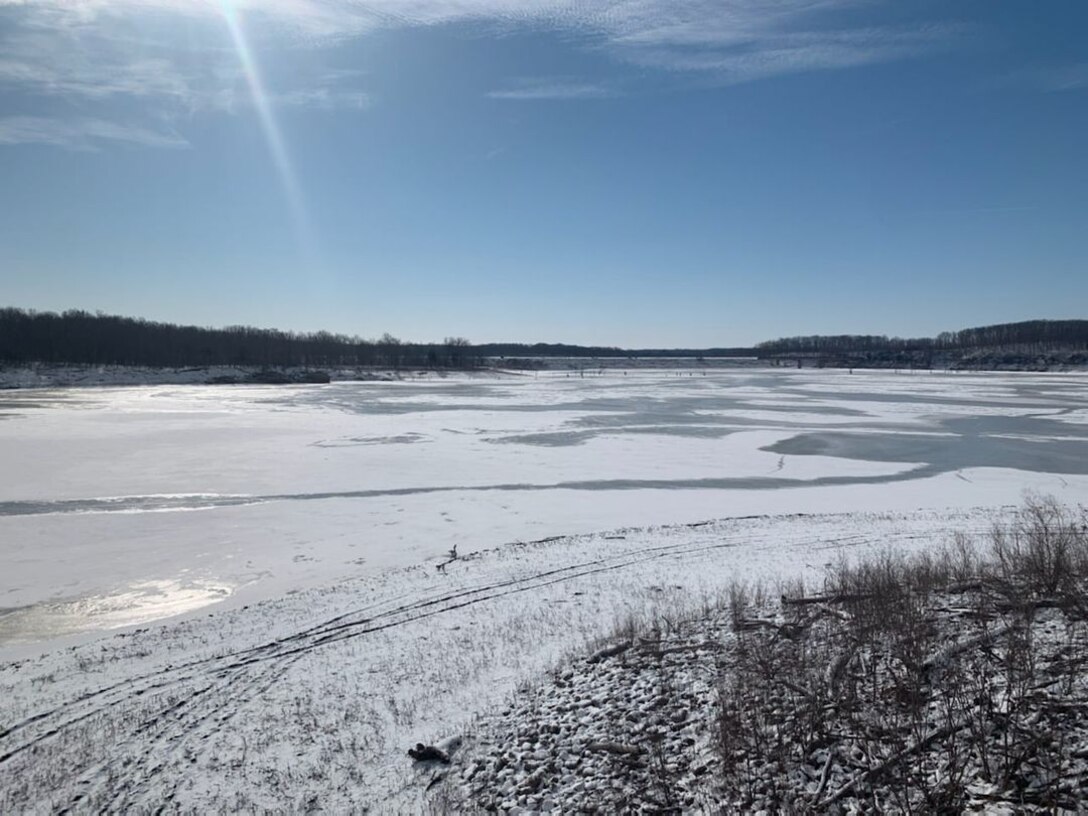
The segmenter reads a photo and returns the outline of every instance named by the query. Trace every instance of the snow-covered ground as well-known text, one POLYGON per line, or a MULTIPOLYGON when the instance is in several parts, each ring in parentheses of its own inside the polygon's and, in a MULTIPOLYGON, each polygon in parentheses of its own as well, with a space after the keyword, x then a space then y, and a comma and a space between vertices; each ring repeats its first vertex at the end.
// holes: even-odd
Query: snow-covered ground
POLYGON ((329 811, 411 812, 420 806, 430 771, 414 767, 404 753, 409 746, 466 733, 477 714, 495 708, 519 687, 571 654, 584 654, 629 617, 642 620, 712 602, 731 580, 752 581, 800 571, 813 577, 845 547, 854 552, 889 545, 909 551, 946 538, 955 530, 985 531, 991 512, 925 513, 758 517, 684 526, 630 530, 499 548, 452 562, 441 573, 430 564, 299 592, 273 601, 137 631, 0 668, 3 725, 0 734, 0 813, 35 809, 50 813, 71 805, 90 812, 144 810, 165 802, 184 811, 306 810, 312 801, 329 811))
POLYGON ((623 616, 699 602, 731 579, 818 570, 844 546, 924 547, 957 529, 981 529, 1030 488, 1073 504, 1088 499, 1088 378, 1076 374, 916 374, 737 370, 709 372, 630 371, 582 377, 563 374, 298 386, 163 386, 4 392, 0 400, 0 607, 0 770, 0 811, 66 805, 118 809, 165 800, 193 808, 303 807, 314 797, 329 809, 387 804, 411 809, 421 800, 404 748, 457 732, 524 682, 610 630, 623 616), (454 545, 460 557, 441 572, 434 567, 454 545))

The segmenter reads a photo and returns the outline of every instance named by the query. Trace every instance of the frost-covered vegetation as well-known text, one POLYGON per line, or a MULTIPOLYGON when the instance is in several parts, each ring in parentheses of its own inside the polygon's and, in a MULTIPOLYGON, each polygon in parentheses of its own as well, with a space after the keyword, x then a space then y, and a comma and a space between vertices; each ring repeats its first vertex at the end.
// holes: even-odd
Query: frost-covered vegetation
POLYGON ((1083 509, 1074 511, 1047 499, 1030 499, 1015 518, 999 521, 981 538, 958 533, 947 546, 907 553, 886 550, 832 564, 816 594, 802 581, 779 583, 776 599, 765 584, 733 583, 715 603, 660 615, 649 625, 614 632, 611 646, 557 673, 551 684, 533 691, 481 728, 480 737, 439 797, 488 809, 555 809, 560 813, 595 806, 612 810, 800 813, 1075 812, 1088 790, 1088 522, 1083 509))
POLYGON ((726 802, 738 808, 767 807, 779 810, 825 810, 839 802, 909 813, 958 812, 1000 802, 1016 809, 1076 810, 1088 787, 1088 676, 1088 519, 1049 500, 1034 499, 1008 525, 996 525, 981 548, 962 536, 950 547, 909 557, 890 554, 834 566, 820 595, 784 595, 774 618, 766 617, 767 607, 736 593, 732 599, 737 633, 733 657, 720 676, 717 733, 721 757, 720 782, 726 802))

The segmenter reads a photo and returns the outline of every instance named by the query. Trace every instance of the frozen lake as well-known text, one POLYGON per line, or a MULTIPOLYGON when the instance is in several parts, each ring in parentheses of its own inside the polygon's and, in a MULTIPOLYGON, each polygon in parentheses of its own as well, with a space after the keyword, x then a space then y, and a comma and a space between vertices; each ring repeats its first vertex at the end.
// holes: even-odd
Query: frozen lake
POLYGON ((956 508, 1018 504, 1025 489, 1047 493, 1072 504, 1088 500, 1088 377, 1074 374, 951 374, 743 370, 710 372, 618 371, 583 378, 559 373, 302 386, 166 386, 1 392, 0 400, 0 657, 16 655, 43 641, 185 614, 215 603, 237 606, 392 568, 434 562, 455 545, 461 555, 505 543, 618 528, 767 514, 956 508))

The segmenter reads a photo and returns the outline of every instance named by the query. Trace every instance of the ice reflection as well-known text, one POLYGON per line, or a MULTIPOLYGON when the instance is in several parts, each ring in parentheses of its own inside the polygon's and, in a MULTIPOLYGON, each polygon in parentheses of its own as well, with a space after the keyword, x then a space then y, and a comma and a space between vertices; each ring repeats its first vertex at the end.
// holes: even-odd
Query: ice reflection
POLYGON ((193 611, 228 598, 236 587, 220 582, 166 579, 136 582, 117 592, 89 596, 68 601, 43 603, 25 607, 0 611, 0 646, 99 630, 114 629, 149 622, 193 611))

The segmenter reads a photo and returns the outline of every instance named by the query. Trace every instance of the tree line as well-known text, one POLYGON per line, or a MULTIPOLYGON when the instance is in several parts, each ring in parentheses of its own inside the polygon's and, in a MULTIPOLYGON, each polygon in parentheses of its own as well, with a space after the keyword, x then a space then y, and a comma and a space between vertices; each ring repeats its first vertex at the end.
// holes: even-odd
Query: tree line
POLYGON ((471 368, 483 363, 479 354, 465 338, 451 337, 438 344, 405 343, 387 333, 374 341, 327 332, 303 333, 239 326, 212 328, 181 325, 75 310, 58 313, 8 308, 0 308, 0 362, 9 364, 36 363, 170 367, 208 366, 305 367, 471 368))
POLYGON ((165 367, 229 365, 267 367, 276 366, 426 368, 465 369, 479 367, 489 358, 567 357, 571 358, 753 356, 752 348, 676 349, 633 349, 553 343, 497 343, 474 345, 462 337, 448 337, 441 343, 407 343, 387 333, 373 340, 327 332, 303 333, 239 326, 212 328, 180 325, 85 311, 43 312, 9 307, 0 309, 0 363, 17 364, 30 362, 165 367))
POLYGON ((933 338, 904 338, 870 335, 802 336, 776 339, 758 344, 756 348, 760 357, 789 354, 829 355, 867 353, 934 352, 962 352, 984 350, 997 350, 1024 353, 1039 353, 1088 350, 1088 320, 1034 320, 992 325, 942 333, 933 338))
POLYGON ((448 337, 441 343, 407 343, 387 333, 374 340, 326 332, 303 333, 239 326, 212 328, 179 325, 85 311, 46 312, 0 307, 0 364, 59 363, 94 365, 136 365, 153 367, 226 366, 283 367, 361 367, 466 369, 481 366, 489 358, 725 357, 803 355, 818 357, 873 355, 925 356, 996 350, 1027 354, 1088 350, 1088 320, 1039 320, 991 325, 942 333, 933 338, 901 338, 878 335, 820 335, 779 338, 748 348, 668 349, 629 349, 549 343, 498 343, 474 345, 462 337, 448 337))
POLYGON ((686 348, 660 349, 655 348, 627 349, 617 347, 583 346, 558 343, 492 343, 478 345, 474 347, 483 357, 503 358, 508 357, 628 358, 685 358, 708 357, 749 357, 755 355, 755 350, 749 347, 692 349, 686 348))

